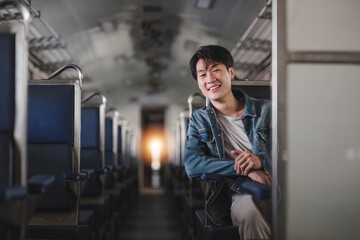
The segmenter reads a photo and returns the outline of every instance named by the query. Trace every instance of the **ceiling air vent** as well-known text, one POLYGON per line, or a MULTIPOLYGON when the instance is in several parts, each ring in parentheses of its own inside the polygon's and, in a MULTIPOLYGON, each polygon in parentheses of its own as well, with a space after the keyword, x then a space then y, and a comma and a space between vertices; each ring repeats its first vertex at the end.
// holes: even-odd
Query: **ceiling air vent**
POLYGON ((158 5, 144 5, 143 8, 143 12, 148 13, 157 13, 162 12, 162 6, 158 5))

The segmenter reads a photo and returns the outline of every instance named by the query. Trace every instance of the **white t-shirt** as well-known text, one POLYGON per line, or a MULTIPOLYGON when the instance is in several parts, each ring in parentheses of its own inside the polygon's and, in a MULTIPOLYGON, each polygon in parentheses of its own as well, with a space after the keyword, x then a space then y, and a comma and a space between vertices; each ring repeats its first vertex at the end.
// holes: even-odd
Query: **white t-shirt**
POLYGON ((245 129, 242 121, 242 117, 232 117, 223 115, 217 112, 216 115, 221 131, 223 132, 224 140, 225 158, 235 160, 236 156, 231 154, 231 150, 238 150, 252 152, 252 146, 245 131, 245 129))

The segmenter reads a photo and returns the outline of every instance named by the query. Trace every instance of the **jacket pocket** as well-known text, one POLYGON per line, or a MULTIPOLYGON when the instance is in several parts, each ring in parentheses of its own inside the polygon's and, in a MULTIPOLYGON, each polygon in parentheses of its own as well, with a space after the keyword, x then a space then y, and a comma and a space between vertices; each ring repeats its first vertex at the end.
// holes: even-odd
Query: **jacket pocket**
POLYGON ((208 129, 200 129, 199 132, 198 139, 203 142, 210 142, 214 141, 214 137, 213 134, 210 133, 206 130, 208 129))

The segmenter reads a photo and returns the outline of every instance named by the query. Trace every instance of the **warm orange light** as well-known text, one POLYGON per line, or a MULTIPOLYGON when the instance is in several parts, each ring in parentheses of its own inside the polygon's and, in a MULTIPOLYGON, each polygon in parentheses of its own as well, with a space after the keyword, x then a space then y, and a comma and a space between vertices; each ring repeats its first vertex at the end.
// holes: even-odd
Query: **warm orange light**
POLYGON ((154 170, 159 170, 161 166, 161 155, 162 145, 163 145, 161 140, 157 138, 152 138, 149 143, 149 146, 151 154, 151 168, 154 170))

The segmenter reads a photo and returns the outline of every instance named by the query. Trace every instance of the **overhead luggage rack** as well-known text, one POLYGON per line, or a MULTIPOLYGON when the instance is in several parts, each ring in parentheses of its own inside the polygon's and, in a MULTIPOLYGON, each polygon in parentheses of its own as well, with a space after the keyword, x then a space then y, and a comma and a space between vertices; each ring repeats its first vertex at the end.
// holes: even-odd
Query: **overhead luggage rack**
POLYGON ((236 76, 242 79, 261 80, 271 80, 271 49, 272 45, 271 40, 271 6, 272 0, 269 0, 252 23, 232 50, 231 52, 234 59, 234 65, 236 76))
MULTIPOLYGON (((29 67, 31 72, 35 71, 39 71, 46 75, 50 74, 63 65, 76 62, 67 49, 66 43, 64 41, 56 31, 52 29, 49 25, 41 16, 40 12, 34 9, 29 2, 25 0, 21 0, 21 1, 31 14, 33 19, 29 31, 29 67)), ((0 28, 4 28, 13 22, 22 22, 22 16, 18 9, 9 5, 0 9, 0 28)), ((69 78, 77 77, 70 72, 66 72, 62 77, 69 78)))

